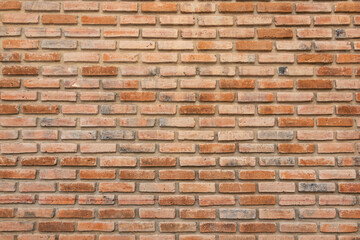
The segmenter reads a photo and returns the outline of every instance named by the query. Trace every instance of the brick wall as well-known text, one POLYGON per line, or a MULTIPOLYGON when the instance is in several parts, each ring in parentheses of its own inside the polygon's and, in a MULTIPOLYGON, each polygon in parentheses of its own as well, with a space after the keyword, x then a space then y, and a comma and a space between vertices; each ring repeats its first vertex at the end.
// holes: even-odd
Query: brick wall
POLYGON ((350 1, 181 1, 2 1, 0 5, 1 76, 0 84, 0 240, 276 240, 359 240, 360 194, 359 170, 360 103, 360 1, 350 1))

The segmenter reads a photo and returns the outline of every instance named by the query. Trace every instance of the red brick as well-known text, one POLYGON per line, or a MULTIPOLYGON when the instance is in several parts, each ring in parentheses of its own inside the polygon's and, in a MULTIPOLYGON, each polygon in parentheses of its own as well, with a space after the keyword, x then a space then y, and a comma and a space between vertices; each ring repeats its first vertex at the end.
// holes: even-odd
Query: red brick
POLYGON ((166 180, 191 180, 195 179, 195 175, 194 171, 190 170, 160 170, 159 173, 159 179, 166 180))
POLYGON ((275 172, 270 170, 243 170, 239 171, 239 179, 247 180, 256 179, 260 180, 265 179, 275 179, 275 172))
POLYGON ((59 209, 58 213, 58 217, 61 218, 86 218, 94 218, 94 211, 90 210, 82 209, 59 209))
POLYGON ((319 76, 351 76, 353 71, 353 69, 348 67, 320 67, 319 69, 318 67, 317 74, 319 76))
POLYGON ((3 179, 34 179, 36 173, 34 170, 30 170, 31 169, 27 170, 21 170, 17 171, 13 170, 1 170, 0 173, 0 177, 3 179))
POLYGON ((176 158, 172 157, 141 157, 140 160, 140 166, 143 167, 164 167, 169 166, 167 167, 175 166, 176 164, 176 158))
POLYGON ((19 112, 18 107, 17 105, 9 104, 1 104, 0 107, 0 114, 17 114, 19 112))
POLYGON ((339 211, 339 216, 340 218, 349 219, 355 219, 359 218, 360 214, 359 216, 359 210, 357 209, 342 209, 340 210, 339 211))
POLYGON ((195 200, 194 196, 178 195, 167 195, 169 196, 164 195, 160 195, 159 198, 159 205, 163 205, 167 206, 172 205, 182 205, 180 206, 189 205, 194 205, 195 201, 195 200))
POLYGON ((82 16, 81 17, 81 23, 84 25, 116 25, 117 21, 117 20, 116 16, 94 16, 84 15, 82 16))
POLYGON ((219 12, 224 12, 222 13, 231 12, 253 12, 254 10, 254 4, 252 3, 227 3, 221 2, 223 3, 220 3, 218 7, 219 7, 219 12))
POLYGON ((4 66, 2 69, 2 74, 5 75, 38 75, 38 69, 37 67, 29 66, 4 66))
POLYGON ((21 8, 21 2, 19 1, 5 1, 1 3, 0 4, 0 10, 20 10, 21 8))
POLYGON ((59 14, 45 14, 41 16, 42 23, 45 24, 52 24, 56 25, 69 24, 77 24, 77 16, 73 15, 59 14))
POLYGON ((336 3, 335 8, 335 12, 360 12, 360 4, 356 3, 342 3, 338 2, 340 3, 336 3))
POLYGON ((235 145, 233 144, 220 144, 213 143, 215 144, 202 144, 198 147, 200 148, 200 153, 230 153, 235 152, 235 145))
POLYGON ((291 13, 293 9, 293 5, 290 3, 261 3, 257 4, 257 11, 260 13, 291 13))
POLYGON ((333 88, 333 82, 332 80, 324 79, 319 79, 315 80, 311 79, 301 79, 297 80, 297 88, 300 89, 329 89, 333 88))
POLYGON ((38 225, 38 230, 41 232, 74 232, 75 230, 75 223, 73 222, 58 222, 52 221, 54 222, 39 222, 38 225))
POLYGON ((313 153, 315 150, 315 145, 313 144, 295 144, 297 143, 291 144, 287 144, 283 143, 285 144, 279 144, 278 147, 279 153, 313 153))
POLYGON ((232 43, 227 41, 216 42, 214 41, 199 41, 197 44, 197 49, 200 50, 231 50, 232 48, 232 43))
POLYGON ((274 195, 264 195, 260 196, 248 195, 241 195, 239 198, 239 204, 242 205, 275 205, 276 201, 276 199, 274 195))
POLYGON ((359 106, 354 106, 344 105, 342 106, 338 106, 336 107, 336 111, 338 115, 360 115, 360 110, 359 106))
POLYGON ((60 59, 61 55, 58 53, 48 53, 44 54, 32 53, 25 53, 24 59, 25 61, 34 62, 55 62, 60 61, 60 59))
POLYGON ((90 183, 82 183, 78 182, 80 183, 60 183, 59 186, 59 190, 62 192, 94 192, 95 190, 95 185, 90 183))
POLYGON ((22 108, 22 112, 25 114, 58 114, 59 112, 59 107, 56 105, 23 105, 22 108))
POLYGON ((301 54, 297 56, 297 59, 298 63, 332 63, 334 58, 332 54, 323 54, 315 53, 313 54, 301 54))
POLYGON ((235 176, 233 171, 221 170, 203 170, 199 171, 199 179, 203 179, 207 180, 214 179, 235 179, 235 176))
POLYGON ((87 76, 116 76, 118 73, 117 67, 113 66, 101 67, 103 66, 90 66, 88 67, 83 67, 82 70, 82 75, 87 76))
POLYGON ((185 105, 180 107, 180 114, 184 115, 193 114, 204 114, 208 115, 211 114, 215 114, 215 106, 211 105, 185 105))
POLYGON ((239 51, 271 51, 273 47, 273 43, 270 41, 240 41, 236 42, 236 49, 239 51))
POLYGON ((317 125, 323 127, 349 127, 353 126, 353 119, 351 118, 347 118, 341 117, 343 118, 337 117, 330 117, 328 118, 318 118, 317 121, 317 125))
POLYGON ((0 87, 3 88, 16 88, 20 87, 20 79, 8 79, 4 78, 6 79, 0 79, 0 87))
POLYGON ((154 92, 121 92, 120 95, 120 100, 123 101, 138 101, 142 102, 147 101, 155 101, 156 97, 156 93, 154 92))
POLYGON ((189 223, 183 222, 161 222, 163 223, 159 223, 160 232, 170 232, 174 233, 179 232, 195 232, 196 230, 196 224, 192 222, 187 222, 189 223))
POLYGON ((104 219, 124 219, 133 218, 135 217, 135 213, 134 209, 127 208, 117 209, 112 208, 108 208, 106 209, 100 209, 99 212, 99 218, 104 219))
POLYGON ((258 38, 262 39, 266 38, 267 39, 278 39, 287 38, 291 38, 293 37, 293 33, 292 29, 288 29, 282 28, 272 29, 262 28, 257 30, 258 38))
POLYGON ((292 114, 294 113, 294 109, 293 106, 288 105, 284 105, 270 106, 260 105, 258 108, 258 110, 259 114, 263 114, 267 115, 272 114, 292 114))
POLYGON ((320 225, 320 230, 321 232, 338 233, 347 233, 356 232, 358 231, 358 227, 356 223, 324 223, 320 225))
POLYGON ((215 219, 216 211, 213 209, 188 209, 182 208, 184 209, 180 209, 180 218, 189 219, 215 219))
POLYGON ((231 233, 236 232, 236 227, 235 223, 230 223, 216 222, 212 222, 206 223, 206 222, 204 223, 200 223, 200 232, 206 232, 204 233, 215 232, 222 232, 231 233))
MULTIPOLYGON (((293 80, 259 80, 258 85, 259 89, 291 89, 294 87, 294 83, 293 80)), ((273 94, 259 93, 254 93, 254 95, 271 95, 273 94)))

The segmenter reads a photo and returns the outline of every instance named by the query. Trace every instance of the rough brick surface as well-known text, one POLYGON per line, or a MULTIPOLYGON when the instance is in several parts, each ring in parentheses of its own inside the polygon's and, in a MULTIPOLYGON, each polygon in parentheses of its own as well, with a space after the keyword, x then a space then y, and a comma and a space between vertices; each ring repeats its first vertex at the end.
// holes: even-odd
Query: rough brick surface
POLYGON ((234 1, 158 1, 68 1, 0 0, 0 240, 273 240, 359 240, 360 212, 360 78, 360 2, 356 0, 334 1, 234 1))

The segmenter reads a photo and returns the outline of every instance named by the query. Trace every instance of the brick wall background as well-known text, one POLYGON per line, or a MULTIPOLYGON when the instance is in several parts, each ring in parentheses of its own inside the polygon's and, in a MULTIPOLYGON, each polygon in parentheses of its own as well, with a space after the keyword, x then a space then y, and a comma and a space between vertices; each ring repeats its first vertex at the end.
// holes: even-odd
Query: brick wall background
POLYGON ((360 70, 360 1, 354 1, 157 1, 4 1, 0 2, 1 17, 0 30, 1 51, 0 102, 0 240, 283 240, 359 240, 359 208, 360 70))

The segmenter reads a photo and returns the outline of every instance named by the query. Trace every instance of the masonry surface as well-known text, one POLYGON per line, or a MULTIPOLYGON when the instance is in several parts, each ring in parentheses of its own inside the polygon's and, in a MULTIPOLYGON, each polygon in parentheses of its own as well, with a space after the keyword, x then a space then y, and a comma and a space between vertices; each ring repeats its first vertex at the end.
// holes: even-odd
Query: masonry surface
POLYGON ((0 8, 0 240, 359 240, 360 198, 359 168, 360 130, 360 1, 354 1, 158 1, 2 1, 0 8))

